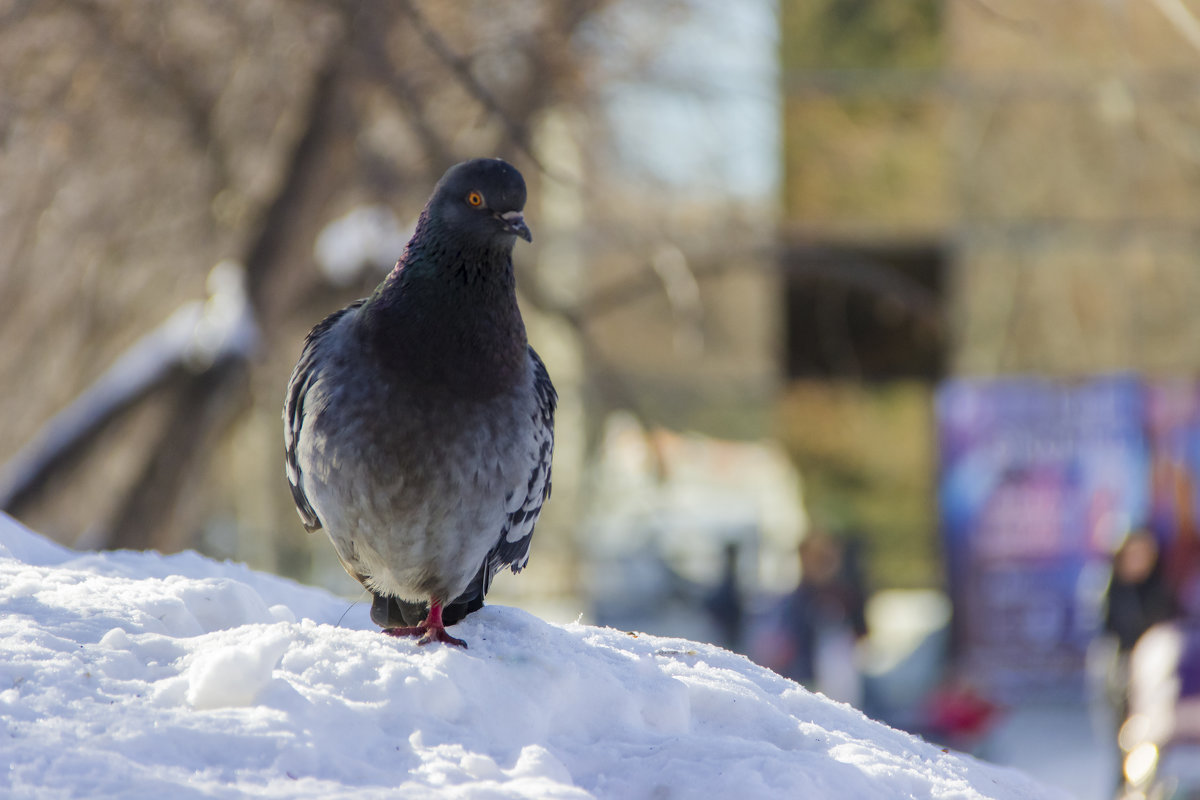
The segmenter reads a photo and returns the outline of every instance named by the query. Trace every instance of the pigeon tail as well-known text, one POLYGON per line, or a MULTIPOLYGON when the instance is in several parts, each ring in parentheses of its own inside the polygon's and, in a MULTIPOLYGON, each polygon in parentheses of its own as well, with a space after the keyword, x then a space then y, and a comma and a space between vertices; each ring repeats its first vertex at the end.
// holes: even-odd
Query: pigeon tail
MULTIPOLYGON (((370 615, 371 620, 381 628, 413 627, 419 624, 428 615, 429 605, 425 602, 413 602, 373 592, 373 600, 370 615)), ((484 574, 485 564, 462 595, 452 602, 443 605, 442 612, 444 624, 448 627, 460 622, 466 615, 478 610, 484 606, 484 574)))

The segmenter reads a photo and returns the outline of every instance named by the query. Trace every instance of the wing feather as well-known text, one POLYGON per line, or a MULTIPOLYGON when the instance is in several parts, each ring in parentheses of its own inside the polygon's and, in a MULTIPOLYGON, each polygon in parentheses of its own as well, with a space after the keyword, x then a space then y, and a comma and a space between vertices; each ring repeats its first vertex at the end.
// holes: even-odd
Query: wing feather
POLYGON ((285 470, 297 511, 304 526, 310 532, 320 529, 322 524, 304 492, 302 472, 298 457, 301 438, 304 434, 305 412, 305 400, 308 392, 319 377, 317 355, 323 339, 344 314, 362 305, 365 300, 360 300, 328 316, 311 330, 305 340, 301 355, 289 380, 283 412, 285 451, 285 470))
POLYGON ((517 573, 527 565, 533 532, 543 505, 551 491, 551 472, 554 437, 553 426, 557 395, 544 364, 531 346, 528 351, 533 367, 533 388, 536 400, 536 409, 532 416, 528 447, 533 459, 528 479, 509 494, 506 503, 507 517, 496 544, 489 553, 482 572, 483 582, 481 589, 486 592, 495 574, 507 566, 517 573))

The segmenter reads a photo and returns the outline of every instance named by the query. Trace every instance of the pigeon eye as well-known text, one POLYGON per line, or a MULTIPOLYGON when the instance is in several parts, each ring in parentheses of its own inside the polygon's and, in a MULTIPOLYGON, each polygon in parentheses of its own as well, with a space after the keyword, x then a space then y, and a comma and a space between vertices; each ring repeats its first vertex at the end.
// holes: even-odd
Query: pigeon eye
POLYGON ((484 199, 481 193, 477 191, 472 191, 467 196, 466 200, 469 205, 473 207, 479 207, 483 205, 484 199))

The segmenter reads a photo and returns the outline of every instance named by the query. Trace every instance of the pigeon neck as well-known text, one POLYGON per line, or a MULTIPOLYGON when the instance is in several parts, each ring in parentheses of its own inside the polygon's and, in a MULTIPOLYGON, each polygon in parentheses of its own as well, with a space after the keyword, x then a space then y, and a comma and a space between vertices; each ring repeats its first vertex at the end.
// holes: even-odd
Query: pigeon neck
POLYGON ((364 319, 369 343, 384 364, 400 372, 404 378, 446 388, 458 396, 489 397, 511 388, 520 380, 528 357, 526 333, 516 300, 510 248, 473 248, 459 244, 452 248, 441 246, 437 238, 416 236, 391 274, 382 283, 366 305, 364 319))

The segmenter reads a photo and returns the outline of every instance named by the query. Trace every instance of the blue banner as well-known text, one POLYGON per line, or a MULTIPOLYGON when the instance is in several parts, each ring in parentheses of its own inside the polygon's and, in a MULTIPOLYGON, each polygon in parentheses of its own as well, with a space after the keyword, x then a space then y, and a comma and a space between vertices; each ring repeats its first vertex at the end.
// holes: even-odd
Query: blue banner
POLYGON ((940 515, 947 562, 948 581, 955 610, 955 644, 963 667, 990 690, 1002 696, 1081 688, 1085 650, 1100 624, 1099 608, 1112 550, 1133 525, 1144 524, 1150 512, 1150 464, 1146 430, 1146 394, 1139 380, 1121 376, 1070 384, 1031 378, 949 381, 938 392, 940 515))

